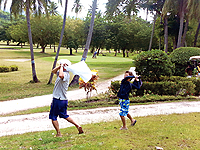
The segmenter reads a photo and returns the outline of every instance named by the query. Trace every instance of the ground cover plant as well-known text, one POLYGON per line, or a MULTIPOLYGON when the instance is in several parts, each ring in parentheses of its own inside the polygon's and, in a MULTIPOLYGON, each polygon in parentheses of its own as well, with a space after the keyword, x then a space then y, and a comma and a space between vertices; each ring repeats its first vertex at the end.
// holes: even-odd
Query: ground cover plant
MULTIPOLYGON (((32 76, 30 60, 30 52, 28 46, 24 46, 21 50, 21 47, 0 45, 0 66, 3 65, 9 66, 12 65, 18 65, 18 71, 14 72, 4 73, 0 73, 0 101, 10 100, 36 96, 50 94, 52 94, 53 89, 55 80, 55 77, 52 82, 54 84, 47 85, 52 67, 53 62, 56 54, 53 51, 53 47, 52 49, 48 48, 46 49, 46 53, 40 53, 42 49, 34 49, 34 53, 36 65, 36 70, 38 78, 40 82, 34 84, 30 82, 32 80, 32 76), (25 61, 9 61, 13 59, 21 59, 25 61)), ((107 53, 107 56, 98 56, 95 60, 90 57, 92 57, 91 53, 88 53, 88 57, 86 62, 91 69, 99 70, 99 77, 98 81, 103 81, 121 74, 126 70, 133 66, 132 59, 130 58, 123 58, 120 56, 114 57, 114 52, 110 53, 107 53)), ((67 58, 73 63, 80 62, 83 50, 81 49, 78 50, 78 53, 74 53, 74 55, 69 55, 69 50, 65 48, 61 48, 59 59, 67 58)), ((73 76, 71 73, 71 79, 73 76)))
POLYGON ((155 146, 160 147, 166 150, 177 149, 200 149, 200 140, 199 136, 200 132, 200 121, 198 118, 200 117, 200 113, 189 113, 187 114, 181 114, 161 115, 141 117, 134 117, 137 119, 137 123, 134 127, 128 126, 128 130, 119 130, 121 124, 120 120, 109 122, 103 122, 92 124, 83 125, 85 133, 80 135, 78 135, 75 127, 71 127, 63 129, 60 129, 64 136, 61 138, 54 138, 55 131, 34 132, 27 133, 20 135, 16 135, 0 137, 0 149, 64 149, 62 150, 69 149, 83 150, 88 149, 100 150, 111 149, 120 149, 118 150, 126 149, 149 150, 155 149, 155 146))

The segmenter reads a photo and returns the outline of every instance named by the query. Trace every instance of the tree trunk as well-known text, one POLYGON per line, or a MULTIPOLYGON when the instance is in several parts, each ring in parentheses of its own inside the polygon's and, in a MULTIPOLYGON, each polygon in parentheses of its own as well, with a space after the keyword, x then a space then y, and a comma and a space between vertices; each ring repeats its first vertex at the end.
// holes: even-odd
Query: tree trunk
POLYGON ((194 42, 193 46, 196 47, 197 40, 200 28, 200 21, 199 19, 199 24, 197 28, 194 40, 194 42))
POLYGON ((150 42, 149 47, 149 51, 151 51, 152 43, 154 33, 156 20, 157 18, 157 12, 156 15, 154 17, 153 29, 152 30, 150 42))
POLYGON ((54 52, 56 52, 55 46, 55 42, 54 45, 54 52))
POLYGON ((183 1, 181 1, 180 8, 181 9, 180 14, 180 21, 179 32, 178 37, 177 48, 181 47, 182 36, 183 30, 184 14, 183 1))
POLYGON ((42 50, 42 53, 45 53, 45 46, 41 46, 42 50))
POLYGON ((117 56, 117 50, 115 50, 115 55, 113 56, 117 56))
POLYGON ((30 3, 29 5, 29 0, 26 0, 26 16, 28 31, 29 42, 30 46, 31 58, 32 72, 33 82, 37 83, 38 81, 37 75, 36 74, 35 65, 34 56, 33 47, 32 36, 31 29, 30 20, 29 7, 30 3))
POLYGON ((129 52, 127 49, 126 54, 128 58, 129 56, 129 54, 128 56, 129 52))
POLYGON ((123 55, 124 58, 125 56, 125 48, 122 49, 123 55))
MULTIPOLYGON (((82 57, 81 61, 85 61, 86 60, 88 51, 90 46, 92 35, 94 23, 95 14, 97 5, 97 0, 94 0, 93 5, 92 11, 92 15, 89 29, 89 33, 88 34, 86 43, 84 51, 82 57)), ((78 83, 79 77, 78 75, 75 75, 73 79, 70 84, 70 85, 74 85, 78 83)))
POLYGON ((72 48, 70 48, 70 55, 74 55, 72 53, 72 48))
POLYGON ((166 54, 168 51, 168 20, 166 16, 164 19, 164 48, 166 54))
POLYGON ((97 0, 94 0, 93 5, 92 11, 92 15, 89 29, 89 33, 88 34, 86 43, 83 55, 82 54, 82 59, 80 59, 85 61, 87 57, 87 55, 91 41, 92 35, 94 25, 95 11, 96 13, 97 0))
POLYGON ((185 39, 186 41, 186 36, 188 28, 189 20, 187 18, 184 29, 183 37, 181 45, 181 47, 185 47, 184 46, 186 42, 185 39))
MULTIPOLYGON (((63 24, 61 34, 59 43, 58 48, 55 59, 53 65, 52 69, 54 69, 56 66, 57 61, 60 49, 62 42, 64 32, 66 20, 67 6, 68 0, 66 0, 65 7, 64 15, 63 20, 63 24)), ((48 84, 51 84, 52 82, 53 77, 53 73, 51 73, 50 78, 48 82, 48 84)))

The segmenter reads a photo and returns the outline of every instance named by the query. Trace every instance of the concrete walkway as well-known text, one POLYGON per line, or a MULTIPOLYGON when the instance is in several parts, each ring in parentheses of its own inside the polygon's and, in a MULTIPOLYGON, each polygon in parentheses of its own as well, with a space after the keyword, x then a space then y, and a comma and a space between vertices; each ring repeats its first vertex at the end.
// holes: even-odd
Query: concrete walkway
MULTIPOLYGON (((27 132, 44 131, 49 130, 53 130, 52 133, 55 132, 50 120, 48 118, 48 112, 43 113, 38 113, 26 115, 22 115, 7 117, 0 117, 0 137, 3 136, 17 134, 22 134, 27 132)), ((132 117, 154 115, 179 113, 200 112, 200 102, 177 102, 175 103, 163 103, 147 105, 140 105, 130 106, 129 110, 132 117)), ((105 108, 101 108, 84 110, 80 110, 68 111, 68 114, 78 123, 82 125, 92 123, 112 121, 118 119, 120 119, 119 114, 118 116, 120 107, 107 107, 105 108)), ((45 106, 49 106, 52 100, 52 95, 46 95, 44 96, 39 96, 35 97, 16 100, 0 102, 0 114, 5 114, 13 112, 32 108, 45 106)), ((74 100, 81 99, 86 97, 84 89, 78 89, 80 90, 68 91, 69 100, 74 100)), ((108 80, 107 81, 99 83, 97 87, 98 93, 106 92, 111 82, 111 80, 108 80)), ((69 123, 63 119, 58 119, 60 124, 60 128, 65 128, 73 125, 69 123)), ((113 79, 112 81, 116 80, 120 80, 124 77, 121 75, 113 79)), ((92 95, 97 95, 94 91, 92 95)), ((137 123, 139 125, 139 119, 137 123)), ((87 133, 87 131, 84 132, 87 133)), ((120 129, 120 124, 119 127, 120 129)))
MULTIPOLYGON (((52 133, 56 133, 55 132, 50 120, 48 118, 48 112, 44 112, 46 113, 39 113, 27 115, 23 115, 8 117, 1 117, 0 122, 0 137, 3 136, 17 134, 22 134, 28 132, 42 131, 53 130, 52 133)), ((133 117, 146 116, 151 115, 170 114, 177 113, 181 113, 200 112, 200 102, 178 102, 176 103, 164 103, 148 105, 142 105, 130 106, 129 111, 132 116, 133 117)), ((106 122, 115 120, 120 119, 119 114, 118 116, 120 107, 109 107, 105 108, 101 108, 84 110, 80 110, 68 111, 68 114, 78 123, 82 125, 85 124, 101 122, 106 122)), ((73 125, 69 123, 66 120, 58 118, 59 124, 61 129, 62 128, 70 127, 73 125)), ((139 119, 136 125, 140 123, 139 119)), ((122 124, 119 124, 119 129, 121 125, 122 124)), ((84 132, 87 134, 87 131, 84 132)))
MULTIPOLYGON (((14 112, 22 110, 25 110, 38 107, 48 106, 51 104, 52 98, 52 94, 48 95, 38 96, 34 97, 21 99, 16 100, 12 100, 8 101, 0 102, 0 114, 5 114, 14 112)), ((109 86, 110 86, 111 81, 120 80, 121 80, 123 79, 123 75, 120 75, 112 79, 97 83, 97 90, 98 94, 103 93, 107 91, 109 86)), ((86 94, 83 88, 81 89, 70 91, 67 92, 68 96, 68 100, 76 100, 86 98, 86 94)), ((93 91, 91 96, 93 96, 97 95, 96 91, 93 91)))

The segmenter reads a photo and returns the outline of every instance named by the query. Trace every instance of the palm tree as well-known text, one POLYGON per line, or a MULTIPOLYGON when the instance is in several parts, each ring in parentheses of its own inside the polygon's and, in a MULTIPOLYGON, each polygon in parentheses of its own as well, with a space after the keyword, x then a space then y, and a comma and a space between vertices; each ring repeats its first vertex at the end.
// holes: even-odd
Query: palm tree
POLYGON ((34 55, 33 48, 32 35, 31 31, 30 16, 30 9, 35 12, 36 15, 40 15, 42 12, 42 8, 44 7, 46 12, 47 12, 46 5, 49 2, 45 0, 37 0, 39 1, 32 0, 34 1, 28 0, 25 1, 21 0, 13 0, 10 8, 10 12, 16 16, 19 14, 21 14, 24 8, 26 11, 26 16, 28 31, 29 42, 30 46, 31 58, 32 72, 33 82, 37 83, 39 81, 36 74, 35 66, 34 55))
POLYGON ((149 51, 151 51, 152 43, 154 33, 156 20, 157 20, 157 12, 154 16, 154 20, 153 27, 151 35, 151 37, 149 45, 149 51))
MULTIPOLYGON (((56 65, 58 58, 60 50, 60 49, 62 42, 64 31, 66 22, 67 8, 68 0, 66 0, 65 5, 64 15, 63 20, 63 24, 61 34, 59 43, 58 48, 55 59, 53 65, 52 69, 53 69, 57 66, 56 65)), ((51 84, 52 83, 53 75, 55 74, 51 73, 50 78, 48 82, 48 84, 51 84)))
POLYGON ((57 4, 53 2, 51 2, 49 6, 48 4, 48 11, 50 15, 55 16, 59 14, 57 10, 58 8, 57 4))
POLYGON ((198 23, 198 25, 194 39, 193 46, 196 47, 197 40, 200 28, 200 0, 188 0, 188 6, 187 6, 190 11, 189 14, 189 18, 192 19, 197 19, 198 23))
POLYGON ((94 0, 93 5, 92 11, 92 15, 90 24, 89 31, 87 38, 86 45, 85 46, 84 53, 83 53, 81 61, 84 60, 85 61, 87 57, 87 55, 91 41, 94 24, 94 20, 96 11, 97 4, 97 0, 94 0))
POLYGON ((79 12, 81 12, 82 8, 82 6, 80 2, 80 0, 75 0, 74 3, 73 8, 72 6, 72 11, 75 10, 76 15, 76 19, 77 17, 79 12))
MULTIPOLYGON (((85 61, 86 60, 88 51, 90 46, 92 35, 94 24, 95 15, 97 6, 97 0, 94 0, 93 3, 92 11, 92 15, 89 29, 89 33, 88 34, 86 43, 84 51, 82 57, 81 61, 85 61)), ((70 84, 70 86, 72 86, 76 84, 78 84, 79 76, 77 75, 76 74, 70 84)))
POLYGON ((187 6, 188 0, 166 0, 164 5, 163 7, 163 11, 164 9, 163 14, 165 15, 169 12, 175 14, 177 14, 179 17, 180 21, 179 30, 178 37, 177 48, 181 47, 183 34, 184 16, 185 18, 186 14, 186 13, 190 11, 187 6))

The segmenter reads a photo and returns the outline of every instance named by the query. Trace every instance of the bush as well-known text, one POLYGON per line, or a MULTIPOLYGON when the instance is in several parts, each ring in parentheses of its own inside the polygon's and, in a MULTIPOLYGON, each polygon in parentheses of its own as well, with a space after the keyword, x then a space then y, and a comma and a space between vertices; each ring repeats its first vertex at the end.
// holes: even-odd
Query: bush
POLYGON ((151 51, 147 51, 140 54, 136 57, 134 62, 136 67, 136 72, 138 72, 138 74, 145 78, 153 78, 156 80, 160 81, 160 78, 162 75, 167 76, 171 76, 173 72, 174 68, 174 66, 169 58, 166 53, 160 50, 153 50, 151 51))
POLYGON ((170 56, 171 62, 175 64, 175 71, 173 75, 176 76, 185 76, 185 70, 187 66, 187 62, 191 56, 198 56, 200 53, 200 48, 192 47, 181 47, 176 49, 170 54, 170 56))
POLYGON ((117 93, 119 90, 121 81, 111 81, 111 85, 110 88, 113 93, 117 95, 117 93))
POLYGON ((11 67, 10 65, 10 70, 13 71, 18 71, 18 66, 14 65, 13 65, 11 67))
POLYGON ((18 66, 14 65, 13 65, 9 67, 5 66, 0 66, 0 72, 7 72, 14 71, 18 71, 18 66))
POLYGON ((0 66, 0 72, 9 72, 10 70, 10 68, 6 66, 0 66))
MULTIPOLYGON (((172 95, 176 96, 181 95, 181 96, 194 95, 199 95, 200 91, 200 79, 192 78, 178 77, 175 76, 171 77, 163 77, 159 78, 162 80, 159 82, 155 82, 143 81, 143 84, 139 90, 132 90, 132 92, 131 94, 135 96, 142 96, 146 94, 161 95, 172 95)), ((120 86, 120 81, 113 81, 115 82, 111 82, 111 88, 110 88, 114 94, 117 94, 118 91, 120 86)))

